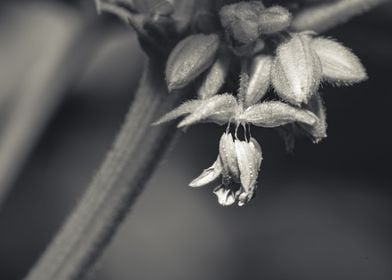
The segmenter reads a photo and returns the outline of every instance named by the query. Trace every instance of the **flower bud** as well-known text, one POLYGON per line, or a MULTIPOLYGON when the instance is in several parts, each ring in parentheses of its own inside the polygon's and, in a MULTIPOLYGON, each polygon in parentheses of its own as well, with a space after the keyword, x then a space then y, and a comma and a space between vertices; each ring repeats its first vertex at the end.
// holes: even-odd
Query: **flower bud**
POLYGON ((200 99, 205 99, 213 96, 217 94, 223 85, 226 79, 229 69, 230 61, 230 57, 227 52, 223 51, 220 54, 217 59, 208 71, 198 91, 198 95, 200 99))
POLYGON ((215 56, 220 44, 219 36, 215 34, 208 35, 200 34, 192 35, 179 42, 170 55, 167 62, 165 74, 169 90, 179 89, 186 86, 210 66, 214 61, 215 56))
POLYGON ((252 105, 260 101, 265 95, 270 85, 271 75, 270 76, 272 64, 272 57, 267 55, 258 55, 253 59, 250 72, 250 76, 248 86, 246 90, 245 97, 245 106, 247 107, 252 105))
POLYGON ((261 34, 270 34, 278 32, 286 29, 290 26, 291 20, 291 16, 290 12, 286 9, 280 6, 273 6, 262 11, 258 18, 258 29, 261 34))
POLYGON ((238 121, 245 123, 251 123, 254 125, 264 127, 275 127, 283 125, 290 123, 297 122, 303 123, 309 125, 314 125, 317 121, 317 117, 310 111, 305 109, 294 107, 288 104, 278 101, 267 101, 252 106, 247 109, 238 117, 238 121))
POLYGON ((258 20, 260 14, 264 8, 263 3, 255 1, 251 1, 249 2, 241 2, 229 5, 223 6, 220 11, 220 19, 222 25, 230 36, 240 43, 244 44, 248 44, 253 42, 257 40, 260 35, 258 20))
POLYGON ((299 105, 302 103, 306 103, 310 97, 318 88, 320 83, 322 71, 320 61, 310 44, 310 36, 298 33, 294 33, 291 38, 286 42, 281 44, 277 49, 276 59, 272 68, 271 77, 273 85, 279 96, 283 99, 295 105, 299 105))
POLYGON ((322 38, 316 38, 310 43, 317 54, 321 62, 323 78, 335 84, 340 85, 357 83, 367 79, 366 71, 357 56, 341 44, 333 40, 322 38))

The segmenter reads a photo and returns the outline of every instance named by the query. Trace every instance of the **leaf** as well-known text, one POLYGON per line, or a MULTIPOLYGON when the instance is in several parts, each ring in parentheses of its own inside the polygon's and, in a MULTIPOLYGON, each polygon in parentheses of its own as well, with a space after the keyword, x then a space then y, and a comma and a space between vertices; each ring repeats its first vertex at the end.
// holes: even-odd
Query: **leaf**
POLYGON ((305 107, 305 108, 314 113, 317 117, 317 121, 312 125, 300 124, 300 125, 307 135, 311 138, 314 143, 317 143, 328 136, 326 132, 327 128, 326 115, 326 110, 319 92, 312 97, 310 101, 305 107))
POLYGON ((218 157, 216 161, 215 161, 213 165, 203 171, 201 175, 200 175, 189 184, 190 187, 201 187, 206 185, 216 180, 222 173, 222 165, 220 157, 218 157))
POLYGON ((317 121, 317 117, 311 112, 305 109, 297 108, 285 103, 277 101, 271 101, 269 102, 265 102, 258 104, 252 106, 247 109, 238 117, 238 121, 246 123, 248 122, 253 124, 253 125, 265 127, 275 127, 283 125, 294 122, 299 122, 311 125, 315 124, 317 121))
POLYGON ((179 106, 163 116, 158 120, 151 125, 157 125, 173 120, 186 114, 188 114, 194 112, 199 105, 200 107, 200 105, 202 101, 200 100, 192 100, 184 103, 179 106))
POLYGON ((258 55, 253 59, 250 72, 250 77, 247 89, 245 95, 245 106, 247 107, 252 105, 260 101, 264 97, 267 92, 268 88, 270 85, 271 77, 272 57, 267 55, 258 55))
POLYGON ((206 35, 202 34, 198 34, 189 36, 178 43, 169 56, 165 73, 169 91, 182 88, 186 86, 204 71, 213 63, 215 56, 220 44, 220 40, 217 34, 206 35))
POLYGON ((258 29, 260 33, 265 34, 270 34, 278 32, 287 29, 290 25, 292 18, 290 12, 286 9, 280 6, 274 6, 266 9, 261 12, 258 18, 258 29))
POLYGON ((238 167, 237 156, 236 152, 235 143, 231 134, 229 133, 224 133, 221 138, 220 140, 219 147, 219 156, 222 162, 223 169, 221 174, 225 177, 229 176, 230 177, 235 181, 239 182, 240 180, 240 172, 238 167))
POLYGON ((208 99, 203 100, 197 109, 191 114, 182 121, 178 126, 179 128, 191 125, 197 123, 201 121, 218 121, 218 123, 224 122, 228 122, 237 110, 237 103, 236 99, 233 95, 229 94, 223 94, 214 96, 208 99))
POLYGON ((367 79, 367 74, 365 69, 356 55, 352 53, 352 51, 335 41, 324 38, 317 38, 313 40, 311 45, 319 57, 322 67, 322 72, 324 79, 338 85, 343 85, 357 83, 367 79))
POLYGON ((277 55, 271 73, 272 83, 278 95, 283 99, 295 105, 299 105, 302 103, 306 103, 312 94, 318 89, 321 78, 321 64, 319 58, 310 46, 310 36, 298 33, 294 33, 290 40, 280 45, 277 50, 277 55))
POLYGON ((226 79, 229 70, 230 60, 230 56, 226 52, 222 52, 214 63, 209 70, 200 87, 198 91, 198 95, 200 99, 205 99, 213 96, 217 94, 223 85, 226 79))

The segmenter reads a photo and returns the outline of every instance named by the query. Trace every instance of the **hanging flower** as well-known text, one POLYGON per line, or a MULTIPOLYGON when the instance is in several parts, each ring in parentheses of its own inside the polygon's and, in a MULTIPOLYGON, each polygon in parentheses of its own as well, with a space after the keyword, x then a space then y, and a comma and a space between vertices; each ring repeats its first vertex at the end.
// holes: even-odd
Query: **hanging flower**
POLYGON ((224 206, 233 205, 237 200, 239 207, 250 201, 254 196, 257 185, 257 179, 262 159, 262 154, 260 146, 254 138, 247 140, 240 140, 237 138, 233 139, 232 135, 226 132, 222 135, 219 146, 219 156, 212 166, 204 170, 202 174, 190 183, 190 187, 200 187, 212 184, 219 179, 221 180, 220 184, 214 188, 214 193, 217 197, 220 204, 224 206))

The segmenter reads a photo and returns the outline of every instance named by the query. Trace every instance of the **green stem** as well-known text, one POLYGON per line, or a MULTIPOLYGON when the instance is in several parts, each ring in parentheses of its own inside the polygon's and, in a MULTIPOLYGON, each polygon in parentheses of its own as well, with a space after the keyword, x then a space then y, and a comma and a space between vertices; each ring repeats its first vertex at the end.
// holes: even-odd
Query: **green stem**
POLYGON ((151 123, 160 115, 174 107, 179 101, 179 94, 168 95, 163 75, 162 63, 156 63, 151 60, 146 68, 134 101, 113 146, 78 205, 56 237, 26 279, 31 280, 57 280, 80 279, 102 252, 108 243, 126 214, 135 201, 163 154, 168 143, 175 134, 175 127, 164 125, 152 127, 151 123))
POLYGON ((243 109, 244 105, 246 92, 248 87, 249 79, 248 59, 246 57, 242 57, 244 58, 241 58, 241 68, 239 76, 239 80, 238 99, 239 103, 243 109))
POLYGON ((294 17, 291 28, 295 31, 312 30, 318 32, 323 32, 349 20, 350 18, 363 13, 379 5, 388 1, 389 0, 342 0, 334 2, 321 4, 307 8, 301 11, 294 17))

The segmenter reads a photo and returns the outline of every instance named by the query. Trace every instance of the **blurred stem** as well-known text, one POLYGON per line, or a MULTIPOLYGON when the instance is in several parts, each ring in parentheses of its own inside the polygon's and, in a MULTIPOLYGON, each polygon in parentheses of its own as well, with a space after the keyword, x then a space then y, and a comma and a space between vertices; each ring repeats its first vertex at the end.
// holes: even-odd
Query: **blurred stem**
POLYGON ((52 41, 54 45, 49 45, 41 57, 40 56, 26 80, 21 82, 21 86, 14 105, 10 111, 7 124, 3 131, 3 137, 0 142, 0 208, 5 200, 16 177, 20 171, 43 131, 63 99, 65 94, 78 78, 99 46, 103 39, 111 30, 106 21, 96 18, 93 22, 83 23, 77 20, 72 24, 67 32, 52 35, 52 41))
POLYGON ((75 50, 75 43, 80 41, 80 34, 86 32, 85 27, 78 18, 74 22, 62 27, 60 32, 58 31, 54 34, 50 34, 51 40, 46 49, 37 59, 26 79, 21 80, 18 92, 13 98, 12 106, 7 117, 6 125, 3 129, 0 141, 0 207, 5 199, 15 178, 16 177, 44 128, 50 119, 62 99, 66 86, 74 76, 75 68, 80 66, 80 57, 72 63, 66 63, 75 50))
POLYGON ((176 133, 175 126, 162 125, 157 127, 152 127, 151 123, 160 115, 174 107, 179 101, 179 94, 168 95, 163 74, 163 63, 152 58, 146 67, 134 100, 128 113, 125 122, 116 138, 112 148, 92 181, 85 194, 56 237, 26 279, 31 280, 59 280, 80 279, 93 264, 103 251, 130 208, 133 205, 148 179, 159 162, 170 141, 176 133))
POLYGON ((350 19, 355 16, 363 13, 379 5, 388 1, 389 0, 341 0, 330 3, 325 3, 312 6, 304 9, 294 16, 291 28, 295 31, 312 30, 318 32, 323 32, 349 20, 350 19))

